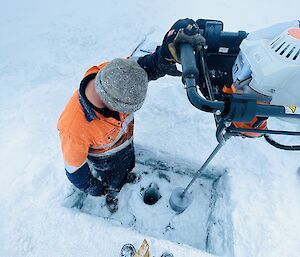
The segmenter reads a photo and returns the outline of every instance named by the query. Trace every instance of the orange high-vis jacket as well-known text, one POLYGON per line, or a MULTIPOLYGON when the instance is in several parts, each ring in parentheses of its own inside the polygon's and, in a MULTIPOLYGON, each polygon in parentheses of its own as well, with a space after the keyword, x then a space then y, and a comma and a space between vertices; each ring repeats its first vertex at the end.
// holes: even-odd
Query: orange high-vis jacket
MULTIPOLYGON (((107 156, 114 153, 130 144, 133 138, 133 129, 134 127, 133 114, 119 113, 120 117, 120 121, 112 117, 105 117, 97 112, 95 110, 95 117, 92 121, 87 120, 83 107, 80 101, 80 93, 77 89, 67 104, 59 119, 57 126, 59 133, 61 143, 61 147, 65 164, 65 167, 68 172, 73 173, 86 163, 88 155, 95 156, 107 156)), ((102 65, 92 67, 85 73, 85 77, 89 75, 98 73, 107 63, 100 64, 102 65)))

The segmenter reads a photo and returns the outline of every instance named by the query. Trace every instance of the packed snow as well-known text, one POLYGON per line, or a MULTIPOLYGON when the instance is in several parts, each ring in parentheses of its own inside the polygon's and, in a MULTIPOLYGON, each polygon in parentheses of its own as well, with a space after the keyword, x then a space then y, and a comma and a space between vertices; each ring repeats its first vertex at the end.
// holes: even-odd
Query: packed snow
POLYGON ((166 154, 153 154, 150 149, 143 149, 139 146, 136 146, 137 163, 135 169, 138 179, 135 184, 126 184, 119 194, 119 209, 117 213, 111 214, 105 206, 105 199, 85 195, 77 190, 71 190, 70 194, 66 199, 64 206, 71 208, 75 207, 81 211, 89 214, 102 217, 125 226, 136 230, 143 234, 152 236, 158 238, 167 239, 179 243, 184 243, 199 249, 205 250, 207 237, 207 223, 211 213, 212 183, 219 178, 218 176, 211 179, 199 179, 195 185, 193 190, 194 200, 192 205, 183 213, 179 214, 173 211, 169 206, 169 198, 174 187, 179 187, 184 184, 188 184, 190 177, 197 169, 195 163, 192 168, 190 162, 187 167, 184 160, 174 160, 170 161, 171 157, 166 154), (149 204, 155 201, 145 199, 148 193, 153 191, 153 189, 157 189, 158 201, 154 204, 149 204))
MULTIPOLYGON (((100 210, 103 199, 99 199, 99 212, 95 212, 98 198, 88 197, 82 208, 73 208, 68 201, 72 188, 65 175, 56 126, 57 120, 67 101, 79 84, 83 74, 90 66, 118 57, 128 56, 139 42, 148 34, 147 40, 142 47, 148 48, 161 41, 165 33, 177 19, 186 17, 218 19, 224 21, 226 31, 246 30, 252 31, 275 23, 299 18, 299 0, 242 2, 236 0, 200 1, 159 0, 145 1, 130 0, 126 1, 32 1, 3 1, 0 11, 0 142, 2 167, 0 173, 0 256, 118 256, 122 245, 129 242, 138 247, 146 237, 153 256, 159 256, 165 249, 173 252, 175 257, 225 256, 250 257, 282 256, 297 257, 300 252, 300 153, 275 149, 262 139, 246 139, 234 138, 227 142, 210 166, 218 170, 226 170, 226 174, 216 183, 199 180, 192 189, 195 200, 186 212, 177 216, 178 229, 193 238, 181 238, 175 234, 163 235, 160 226, 155 233, 155 227, 165 222, 173 214, 167 205, 168 194, 178 185, 185 186, 190 178, 185 174, 176 182, 162 184, 162 198, 153 207, 144 205, 138 189, 139 185, 147 186, 155 178, 143 176, 139 184, 124 187, 124 193, 134 192, 132 204, 121 206, 120 211, 132 208, 137 212, 159 210, 164 216, 165 220, 152 226, 142 224, 145 213, 136 213, 138 225, 134 227, 128 222, 122 222, 120 213, 108 219, 100 210), (180 215, 191 215, 191 220, 185 219, 182 226, 180 215), (198 217, 200 223, 193 227, 198 217), (201 182, 208 186, 201 189, 201 182), (201 199, 203 206, 196 206, 201 199), (199 234, 199 241, 194 238, 199 234)), ((216 145, 214 121, 212 115, 197 110, 189 102, 180 78, 166 77, 150 83, 147 99, 142 109, 135 114, 135 143, 157 154, 158 158, 167 158, 167 164, 182 160, 193 165, 193 170, 202 164, 216 145)), ((299 124, 290 124, 271 119, 270 126, 299 131, 299 124)), ((285 142, 299 143, 299 139, 291 138, 281 139, 285 142)), ((174 179, 179 175, 170 171, 167 175, 174 179)), ((137 168, 144 166, 138 163, 137 168)))

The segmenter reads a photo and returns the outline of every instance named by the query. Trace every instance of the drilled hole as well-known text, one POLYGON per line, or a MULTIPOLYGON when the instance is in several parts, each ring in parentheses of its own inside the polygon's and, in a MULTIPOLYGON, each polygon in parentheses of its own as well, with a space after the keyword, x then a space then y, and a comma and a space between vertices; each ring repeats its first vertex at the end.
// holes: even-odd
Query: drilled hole
POLYGON ((150 184, 148 188, 145 191, 143 196, 143 200, 145 204, 150 205, 154 205, 161 197, 158 186, 155 184, 150 184))

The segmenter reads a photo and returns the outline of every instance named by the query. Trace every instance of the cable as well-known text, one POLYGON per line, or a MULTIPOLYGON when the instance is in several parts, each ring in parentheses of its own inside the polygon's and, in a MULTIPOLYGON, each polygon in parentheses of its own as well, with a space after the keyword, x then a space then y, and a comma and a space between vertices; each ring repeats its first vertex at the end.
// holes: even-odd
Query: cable
POLYGON ((284 145, 277 142, 268 135, 265 134, 264 137, 267 142, 273 146, 279 149, 291 151, 300 151, 300 145, 284 145))

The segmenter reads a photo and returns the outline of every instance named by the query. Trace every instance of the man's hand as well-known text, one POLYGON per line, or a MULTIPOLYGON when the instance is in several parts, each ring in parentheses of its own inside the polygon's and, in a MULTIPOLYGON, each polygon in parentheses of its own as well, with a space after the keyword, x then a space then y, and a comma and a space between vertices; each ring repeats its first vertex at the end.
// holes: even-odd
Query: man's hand
POLYGON ((99 180, 92 175, 89 167, 87 163, 86 163, 76 171, 73 173, 69 173, 66 169, 66 174, 71 183, 76 187, 82 191, 88 194, 95 196, 101 196, 106 194, 108 190, 108 185, 104 182, 99 180))
POLYGON ((205 43, 204 39, 199 33, 199 28, 196 22, 191 19, 187 18, 185 19, 181 19, 176 22, 170 29, 165 36, 161 48, 161 54, 164 59, 170 62, 176 62, 180 63, 180 58, 179 53, 177 48, 178 42, 183 43, 188 43, 194 46, 205 43))
POLYGON ((202 35, 199 34, 199 28, 196 22, 191 19, 185 18, 187 19, 181 19, 176 22, 167 33, 164 38, 161 46, 157 47, 156 51, 152 54, 146 55, 138 59, 138 64, 147 72, 149 81, 157 79, 166 75, 167 74, 173 76, 181 76, 181 72, 177 70, 175 63, 180 63, 180 55, 178 50, 178 46, 182 43, 186 43, 190 44, 194 47, 205 44, 205 40, 202 35))
POLYGON ((82 190, 85 192, 93 196, 102 196, 106 194, 107 192, 107 188, 108 188, 106 184, 97 179, 93 177, 91 177, 88 183, 88 187, 82 190))

